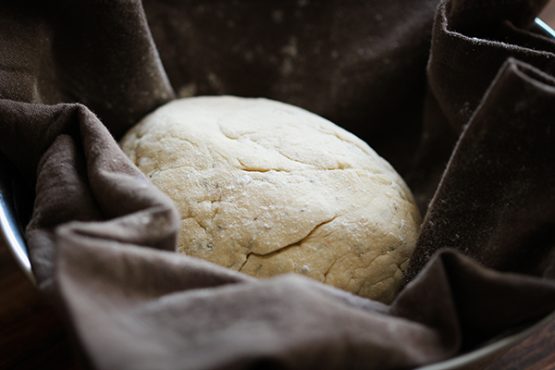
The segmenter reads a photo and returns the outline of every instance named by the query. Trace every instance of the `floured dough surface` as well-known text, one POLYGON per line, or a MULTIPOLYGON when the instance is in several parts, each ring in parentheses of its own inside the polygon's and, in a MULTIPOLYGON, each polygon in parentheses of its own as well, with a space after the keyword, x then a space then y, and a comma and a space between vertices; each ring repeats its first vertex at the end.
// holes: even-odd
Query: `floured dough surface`
POLYGON ((155 185, 172 198, 182 215, 178 251, 194 256, 258 277, 267 277, 288 272, 298 273, 363 296, 387 302, 392 299, 400 283, 406 263, 415 245, 420 219, 410 191, 392 167, 361 140, 325 119, 297 107, 269 100, 228 97, 198 97, 173 101, 153 112, 128 132, 120 144, 124 151, 155 185))

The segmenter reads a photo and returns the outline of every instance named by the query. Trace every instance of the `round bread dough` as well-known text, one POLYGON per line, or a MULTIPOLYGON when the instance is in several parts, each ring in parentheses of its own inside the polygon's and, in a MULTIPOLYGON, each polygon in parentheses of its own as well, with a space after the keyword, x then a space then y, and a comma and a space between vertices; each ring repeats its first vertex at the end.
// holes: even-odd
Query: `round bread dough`
POLYGON ((225 96, 187 98, 168 103, 146 117, 126 134, 121 143, 123 150, 152 181, 174 201, 182 216, 177 250, 256 277, 267 277, 289 272, 295 272, 363 296, 387 302, 393 298, 399 286, 407 262, 415 246, 420 220, 420 216, 409 189, 391 166, 360 139, 325 119, 295 106, 269 100, 225 96))

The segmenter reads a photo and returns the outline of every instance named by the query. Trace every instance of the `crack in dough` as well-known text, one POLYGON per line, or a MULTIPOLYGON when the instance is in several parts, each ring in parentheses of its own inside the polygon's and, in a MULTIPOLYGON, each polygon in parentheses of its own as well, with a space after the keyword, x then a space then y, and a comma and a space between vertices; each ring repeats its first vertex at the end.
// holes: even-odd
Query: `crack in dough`
POLYGON ((392 301, 403 275, 404 267, 415 245, 420 221, 420 216, 408 188, 394 169, 365 143, 343 129, 316 115, 293 106, 268 100, 227 97, 203 97, 177 100, 158 109, 134 127, 121 141, 122 149, 151 180, 157 186, 172 199, 183 216, 177 246, 179 252, 202 258, 229 268, 262 278, 289 272, 295 272, 361 295, 386 302, 392 301))
POLYGON ((264 253, 248 252, 246 256, 247 258, 252 255, 252 256, 269 258, 285 251, 290 248, 295 247, 299 247, 317 231, 321 227, 334 221, 337 217, 335 216, 330 219, 322 222, 316 225, 313 229, 309 231, 307 235, 303 237, 299 240, 278 248, 272 251, 264 253))

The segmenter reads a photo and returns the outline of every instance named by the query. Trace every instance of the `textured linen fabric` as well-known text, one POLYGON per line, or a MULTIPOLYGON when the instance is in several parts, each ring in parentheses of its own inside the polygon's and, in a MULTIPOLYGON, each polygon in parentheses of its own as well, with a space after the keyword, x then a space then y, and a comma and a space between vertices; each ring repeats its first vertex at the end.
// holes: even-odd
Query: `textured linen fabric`
POLYGON ((35 202, 26 235, 38 284, 56 304, 89 367, 97 369, 382 369, 409 368, 445 359, 474 348, 506 332, 537 321, 555 310, 554 256, 555 190, 554 118, 553 41, 526 31, 544 2, 526 1, 442 1, 434 15, 435 1, 355 2, 145 1, 146 16, 140 1, 3 1, 0 10, 0 153, 14 166, 35 202), (174 97, 174 90, 180 95, 219 93, 267 96, 303 106, 338 122, 366 140, 407 175, 426 213, 410 272, 413 277, 389 307, 291 274, 260 281, 193 258, 174 254, 178 215, 170 201, 149 182, 122 153, 115 140, 141 117, 174 97))

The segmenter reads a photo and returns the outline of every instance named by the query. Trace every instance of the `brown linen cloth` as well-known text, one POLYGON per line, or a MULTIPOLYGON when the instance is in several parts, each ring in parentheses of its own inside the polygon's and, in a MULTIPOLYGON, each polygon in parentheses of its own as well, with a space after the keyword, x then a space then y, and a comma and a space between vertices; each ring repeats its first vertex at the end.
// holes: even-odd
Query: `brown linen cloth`
POLYGON ((0 150, 36 190, 33 214, 26 234, 39 284, 57 302, 89 365, 97 369, 357 369, 408 368, 444 359, 477 346, 506 331, 534 321, 555 310, 554 256, 555 162, 555 81, 529 64, 551 73, 553 42, 523 31, 543 4, 530 1, 444 1, 437 10, 428 72, 429 88, 426 104, 424 133, 416 167, 411 168, 420 200, 436 188, 435 177, 420 175, 440 171, 460 136, 427 214, 411 270, 412 277, 438 248, 453 247, 436 254, 388 307, 294 275, 257 280, 196 259, 167 252, 174 247, 178 216, 170 202, 126 159, 110 132, 117 138, 140 117, 174 96, 157 54, 159 50, 172 84, 180 93, 223 93, 267 96, 299 104, 335 119, 386 151, 391 160, 406 167, 416 152, 411 143, 417 143, 424 93, 424 75, 434 2, 309 2, 151 1, 144 3, 157 46, 150 35, 140 3, 132 1, 3 2, 0 7, 0 150), (235 56, 231 45, 255 45, 251 57, 244 48, 235 56), (495 272, 462 255, 467 253, 488 266, 510 272, 495 272), (282 50, 264 63, 267 49, 282 50), (484 56, 481 65, 470 62, 477 52, 484 56), (444 142, 428 141, 450 130, 444 142), (505 61, 511 55, 528 62, 505 61), (312 44, 321 39, 320 52, 312 44), (448 59, 459 52, 462 59, 448 59))

